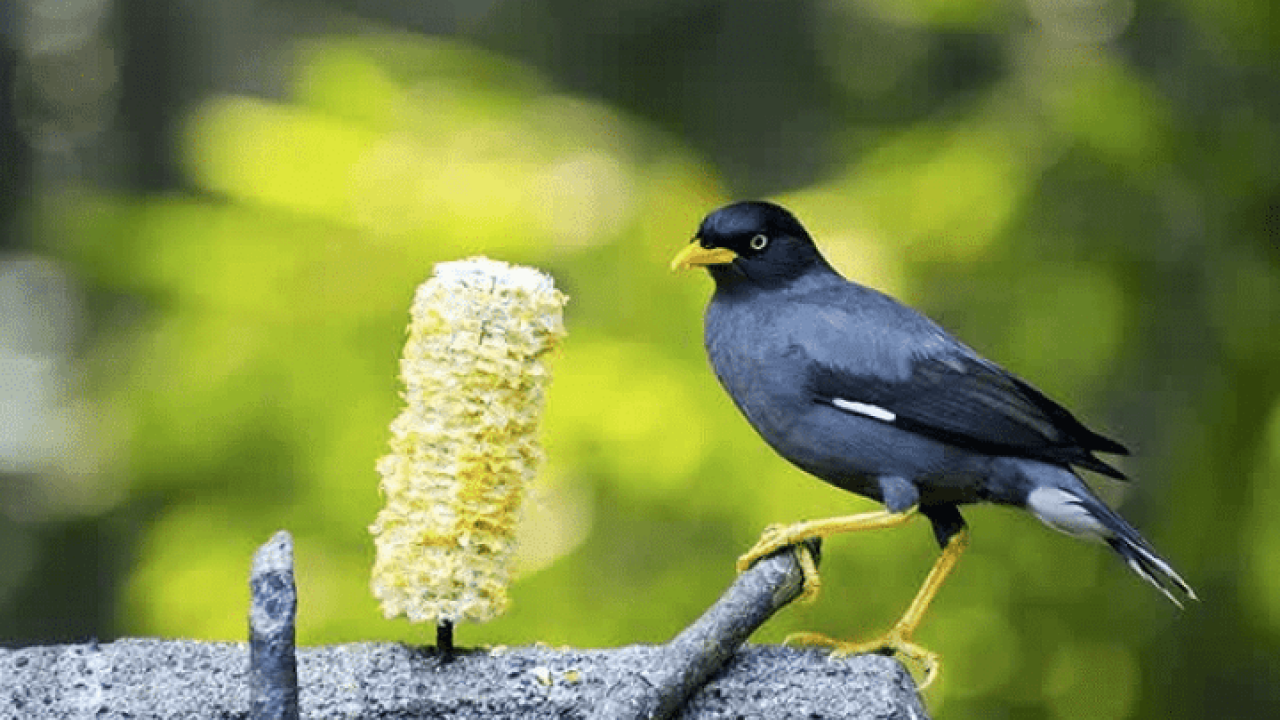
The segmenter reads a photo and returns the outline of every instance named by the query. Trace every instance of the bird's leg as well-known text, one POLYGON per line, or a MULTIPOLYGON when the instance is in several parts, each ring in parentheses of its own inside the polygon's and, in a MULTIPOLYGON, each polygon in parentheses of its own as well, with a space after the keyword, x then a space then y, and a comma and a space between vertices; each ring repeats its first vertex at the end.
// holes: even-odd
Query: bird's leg
POLYGON ((816 633, 799 633, 787 637, 786 643, 831 647, 836 657, 873 652, 890 652, 918 662, 924 668, 925 676, 921 685, 922 689, 930 685, 937 676, 940 662, 937 654, 913 642, 912 637, 923 619, 925 613, 945 580, 954 568, 969 541, 968 529, 961 529, 951 537, 906 611, 896 624, 884 635, 872 641, 855 643, 834 640, 816 633))
MULTIPOLYGON (((879 511, 855 515, 800 522, 790 525, 772 525, 767 527, 756 545, 738 559, 737 570, 742 573, 759 560, 784 548, 814 538, 824 538, 837 534, 894 527, 906 522, 914 516, 917 508, 911 507, 902 512, 879 511)), ((800 597, 801 601, 811 601, 816 597, 821 583, 815 564, 805 549, 798 549, 798 558, 804 574, 804 589, 800 597)))

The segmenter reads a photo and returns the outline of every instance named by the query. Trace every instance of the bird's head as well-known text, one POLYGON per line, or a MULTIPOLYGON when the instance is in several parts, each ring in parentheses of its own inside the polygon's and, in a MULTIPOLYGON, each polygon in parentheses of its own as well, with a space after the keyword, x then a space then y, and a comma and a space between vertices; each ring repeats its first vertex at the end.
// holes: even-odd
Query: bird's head
POLYGON ((830 271, 830 267, 822 257, 808 233, 791 212, 775 204, 759 201, 744 201, 725 206, 708 215, 702 222, 694 238, 672 261, 671 268, 677 270, 699 266, 706 267, 718 286, 723 287, 746 283, 767 287, 784 285, 812 271, 830 271))

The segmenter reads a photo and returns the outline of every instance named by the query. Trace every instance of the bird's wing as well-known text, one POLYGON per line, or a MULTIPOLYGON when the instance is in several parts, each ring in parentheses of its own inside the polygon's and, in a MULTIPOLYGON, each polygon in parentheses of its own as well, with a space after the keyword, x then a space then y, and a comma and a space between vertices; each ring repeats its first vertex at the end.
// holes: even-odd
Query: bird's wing
POLYGON ((887 316, 883 305, 873 318, 852 318, 852 323, 864 339, 846 338, 844 357, 834 356, 832 343, 824 342, 820 357, 809 354, 806 370, 808 390, 817 401, 954 445, 989 454, 1018 456, 1081 467, 1122 479, 1123 473, 1094 456, 1094 452, 1128 454, 1123 446, 1088 429, 1068 411, 1025 382, 970 350, 924 317, 897 303, 887 316))

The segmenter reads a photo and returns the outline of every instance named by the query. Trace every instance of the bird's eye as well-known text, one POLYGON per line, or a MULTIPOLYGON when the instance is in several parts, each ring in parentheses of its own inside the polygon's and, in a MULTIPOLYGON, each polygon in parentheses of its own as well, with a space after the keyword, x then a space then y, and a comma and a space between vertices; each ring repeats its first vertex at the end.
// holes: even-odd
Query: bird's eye
POLYGON ((757 251, 764 249, 767 245, 769 241, 768 237, 763 234, 757 234, 752 237, 749 242, 750 248, 757 251))

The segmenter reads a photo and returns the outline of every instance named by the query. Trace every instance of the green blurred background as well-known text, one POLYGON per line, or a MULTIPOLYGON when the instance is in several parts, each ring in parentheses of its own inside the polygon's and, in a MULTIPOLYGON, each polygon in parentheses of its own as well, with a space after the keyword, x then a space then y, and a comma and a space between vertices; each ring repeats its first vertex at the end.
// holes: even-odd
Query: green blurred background
MULTIPOLYGON (((545 268, 572 298, 543 432, 550 458, 529 503, 512 612, 492 624, 459 628, 460 644, 617 645, 670 639, 732 581, 734 560, 768 523, 869 510, 869 502, 824 486, 778 460, 737 415, 707 369, 700 342, 708 278, 670 275, 666 266, 705 213, 734 198, 769 197, 793 208, 845 274, 900 296, 1136 450, 1121 466, 1138 481, 1095 483, 1179 568, 1204 600, 1180 613, 1102 548, 1074 542, 1006 509, 971 509, 974 543, 918 637, 945 657, 944 675, 927 697, 935 716, 954 718, 1172 718, 1280 716, 1280 72, 1280 23, 1269 0, 991 0, 622 0, 170 0, 23 0, 0 7, 0 565, 0 642, 16 645, 138 635, 243 640, 252 550, 282 527, 296 536, 302 644, 431 639, 431 629, 383 619, 367 587, 373 551, 367 529, 380 505, 374 468, 400 404, 396 371, 412 291, 438 261, 480 254, 545 268)), ((796 629, 861 638, 896 620, 937 552, 926 523, 828 542, 820 601, 785 610, 754 637, 772 643, 796 629)))

